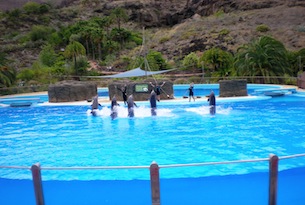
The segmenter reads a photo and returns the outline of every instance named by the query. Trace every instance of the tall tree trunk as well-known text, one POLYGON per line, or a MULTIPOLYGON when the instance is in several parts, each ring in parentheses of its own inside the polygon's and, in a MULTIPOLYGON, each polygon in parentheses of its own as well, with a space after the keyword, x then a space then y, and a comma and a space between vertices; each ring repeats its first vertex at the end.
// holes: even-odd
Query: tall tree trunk
POLYGON ((102 59, 101 50, 101 42, 98 42, 98 55, 100 61, 102 59))
POLYGON ((95 50, 94 46, 95 46, 93 41, 91 39, 92 52, 92 59, 95 60, 95 50))

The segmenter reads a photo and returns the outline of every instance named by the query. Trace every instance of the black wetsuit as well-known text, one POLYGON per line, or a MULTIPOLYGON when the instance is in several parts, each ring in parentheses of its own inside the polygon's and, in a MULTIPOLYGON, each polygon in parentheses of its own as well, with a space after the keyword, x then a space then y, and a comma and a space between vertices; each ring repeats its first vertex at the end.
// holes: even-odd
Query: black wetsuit
POLYGON ((125 106, 127 103, 127 88, 128 87, 124 86, 124 89, 117 88, 122 92, 122 95, 125 106))
POLYGON ((190 97, 194 95, 193 88, 195 87, 191 86, 189 88, 189 95, 190 97))
POLYGON ((156 94, 156 95, 160 95, 161 93, 161 87, 158 85, 157 85, 155 90, 156 94))

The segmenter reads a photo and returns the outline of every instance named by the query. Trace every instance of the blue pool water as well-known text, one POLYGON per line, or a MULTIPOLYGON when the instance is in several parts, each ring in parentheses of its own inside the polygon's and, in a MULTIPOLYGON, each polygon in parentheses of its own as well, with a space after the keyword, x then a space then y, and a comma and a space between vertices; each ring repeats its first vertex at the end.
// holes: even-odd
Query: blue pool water
MULTIPOLYGON (((159 165, 196 163, 266 158, 272 153, 281 156, 305 153, 305 122, 303 118, 305 111, 305 95, 298 93, 277 97, 256 96, 252 98, 217 99, 216 116, 210 116, 208 103, 204 97, 193 102, 187 100, 169 101, 162 100, 158 104, 157 117, 150 117, 149 102, 138 102, 139 108, 135 108, 135 118, 131 119, 127 118, 127 107, 119 106, 119 118, 111 121, 109 104, 103 104, 98 116, 94 117, 89 114, 90 104, 74 106, 44 106, 44 104, 23 108, 0 107, 0 165, 21 166, 29 166, 40 161, 42 167, 107 166, 149 166, 152 161, 156 161, 159 165)), ((160 170, 161 188, 164 192, 162 201, 167 204, 185 204, 192 197, 192 204, 222 204, 266 204, 268 188, 268 162, 247 163, 164 169, 160 170), (261 194, 256 194, 258 200, 248 201, 252 193, 258 190, 263 190, 261 194), (218 199, 217 191, 223 196, 218 199), (243 186, 249 186, 249 190, 245 190, 243 186), (231 193, 232 187, 237 194, 231 193), (202 193, 207 193, 201 200, 202 193)), ((123 199, 130 197, 130 204, 150 204, 149 169, 124 169, 122 170, 88 170, 66 171, 42 170, 47 204, 96 204, 101 201, 105 204, 126 204, 123 199), (97 189, 101 194, 87 200, 97 189), (66 196, 73 196, 74 202, 67 202, 66 196), (82 196, 75 196, 82 192, 82 196), (121 198, 115 196, 120 193, 121 198)), ((280 161, 279 168, 283 177, 279 184, 281 205, 288 201, 301 205, 303 199, 296 195, 305 180, 304 170, 305 157, 280 161), (282 196, 292 196, 288 199, 282 196), (287 179, 294 179, 293 183, 287 179)), ((29 170, 0 169, 0 184, 5 185, 0 187, 0 204, 21 204, 10 192, 24 193, 24 189, 31 197, 31 174, 29 170)), ((178 96, 182 96, 186 86, 174 89, 178 96)), ((204 89, 194 95, 208 95, 211 87, 204 89)), ((34 199, 25 194, 30 205, 34 199)), ((214 92, 218 95, 217 87, 213 87, 214 92)), ((256 88, 247 92, 254 93, 256 88)))

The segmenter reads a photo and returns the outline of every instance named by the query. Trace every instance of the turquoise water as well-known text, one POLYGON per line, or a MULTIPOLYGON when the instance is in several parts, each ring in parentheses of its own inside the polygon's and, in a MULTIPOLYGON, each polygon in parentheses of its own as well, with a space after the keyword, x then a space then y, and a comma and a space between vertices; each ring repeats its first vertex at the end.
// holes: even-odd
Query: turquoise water
MULTIPOLYGON (((106 166, 149 166, 152 161, 156 161, 160 165, 197 163, 266 158, 272 153, 281 156, 296 154, 305 152, 305 122, 303 118, 305 111, 305 98, 296 93, 274 98, 262 96, 246 99, 217 99, 216 116, 209 115, 208 103, 205 98, 199 99, 195 102, 190 102, 186 99, 177 101, 162 101, 158 104, 157 117, 150 117, 149 102, 138 102, 139 108, 135 108, 135 118, 131 119, 127 117, 127 107, 119 106, 119 117, 115 120, 110 120, 110 105, 104 103, 96 118, 89 114, 90 105, 68 106, 44 106, 40 103, 36 106, 22 108, 0 107, 0 165, 21 166, 29 166, 40 161, 42 167, 106 166)), ((188 178, 264 172, 268 171, 268 162, 259 162, 212 166, 165 169, 161 170, 161 178, 188 178)), ((127 170, 43 171, 43 180, 116 180, 149 179, 149 170, 127 170)), ((19 179, 31 179, 31 175, 28 170, 0 169, 0 178, 19 179)), ((281 162, 279 169, 283 170, 305 166, 305 158, 299 158, 281 162)), ((187 87, 182 87, 180 93, 187 87)))

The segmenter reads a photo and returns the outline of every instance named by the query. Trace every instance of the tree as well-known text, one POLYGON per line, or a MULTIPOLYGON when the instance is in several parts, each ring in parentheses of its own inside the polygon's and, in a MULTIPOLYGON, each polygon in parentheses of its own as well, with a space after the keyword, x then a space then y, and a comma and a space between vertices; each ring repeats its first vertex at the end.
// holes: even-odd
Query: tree
POLYGON ((193 52, 191 52, 191 53, 184 57, 184 58, 182 62, 183 65, 185 70, 193 70, 198 68, 199 64, 199 59, 197 55, 193 52))
POLYGON ((288 59, 287 55, 287 51, 282 43, 269 36, 263 36, 248 44, 241 46, 238 50, 235 59, 234 66, 236 75, 247 76, 262 76, 266 78, 266 82, 270 82, 270 76, 284 76, 284 74, 290 74, 288 59))
POLYGON ((210 69, 208 70, 213 73, 213 76, 224 77, 222 76, 227 76, 229 73, 233 63, 233 55, 230 53, 219 48, 213 48, 204 52, 200 59, 201 63, 202 61, 206 67, 210 69))
POLYGON ((113 20, 117 22, 118 27, 119 31, 121 28, 121 24, 122 22, 126 22, 128 20, 129 16, 127 14, 125 9, 119 7, 117 8, 116 8, 111 11, 111 15, 110 15, 113 20))
POLYGON ((111 35, 111 40, 119 42, 122 49, 124 43, 130 39, 131 37, 131 32, 127 30, 122 28, 123 29, 114 28, 113 30, 112 28, 111 35))
POLYGON ((41 63, 49 67, 53 66, 56 63, 57 55, 55 52, 53 47, 49 44, 47 45, 45 45, 39 55, 39 59, 41 63))
POLYGON ((74 69, 76 73, 77 76, 78 74, 77 61, 77 57, 81 56, 86 54, 86 50, 82 44, 76 41, 71 41, 69 45, 66 48, 64 52, 64 56, 67 58, 72 58, 74 63, 74 69))
POLYGON ((293 51, 288 52, 288 58, 291 69, 293 73, 293 76, 297 76, 300 72, 303 72, 303 70, 305 67, 305 48, 302 49, 298 51, 293 52, 293 51))
POLYGON ((156 71, 161 70, 165 70, 169 67, 168 66, 164 58, 163 58, 161 53, 157 51, 151 50, 150 50, 147 55, 146 57, 149 65, 150 70, 156 71))
POLYGON ((11 68, 7 66, 7 65, 9 61, 4 53, 0 53, 0 87, 7 87, 11 86, 14 82, 16 78, 16 74, 14 70, 11 68))

